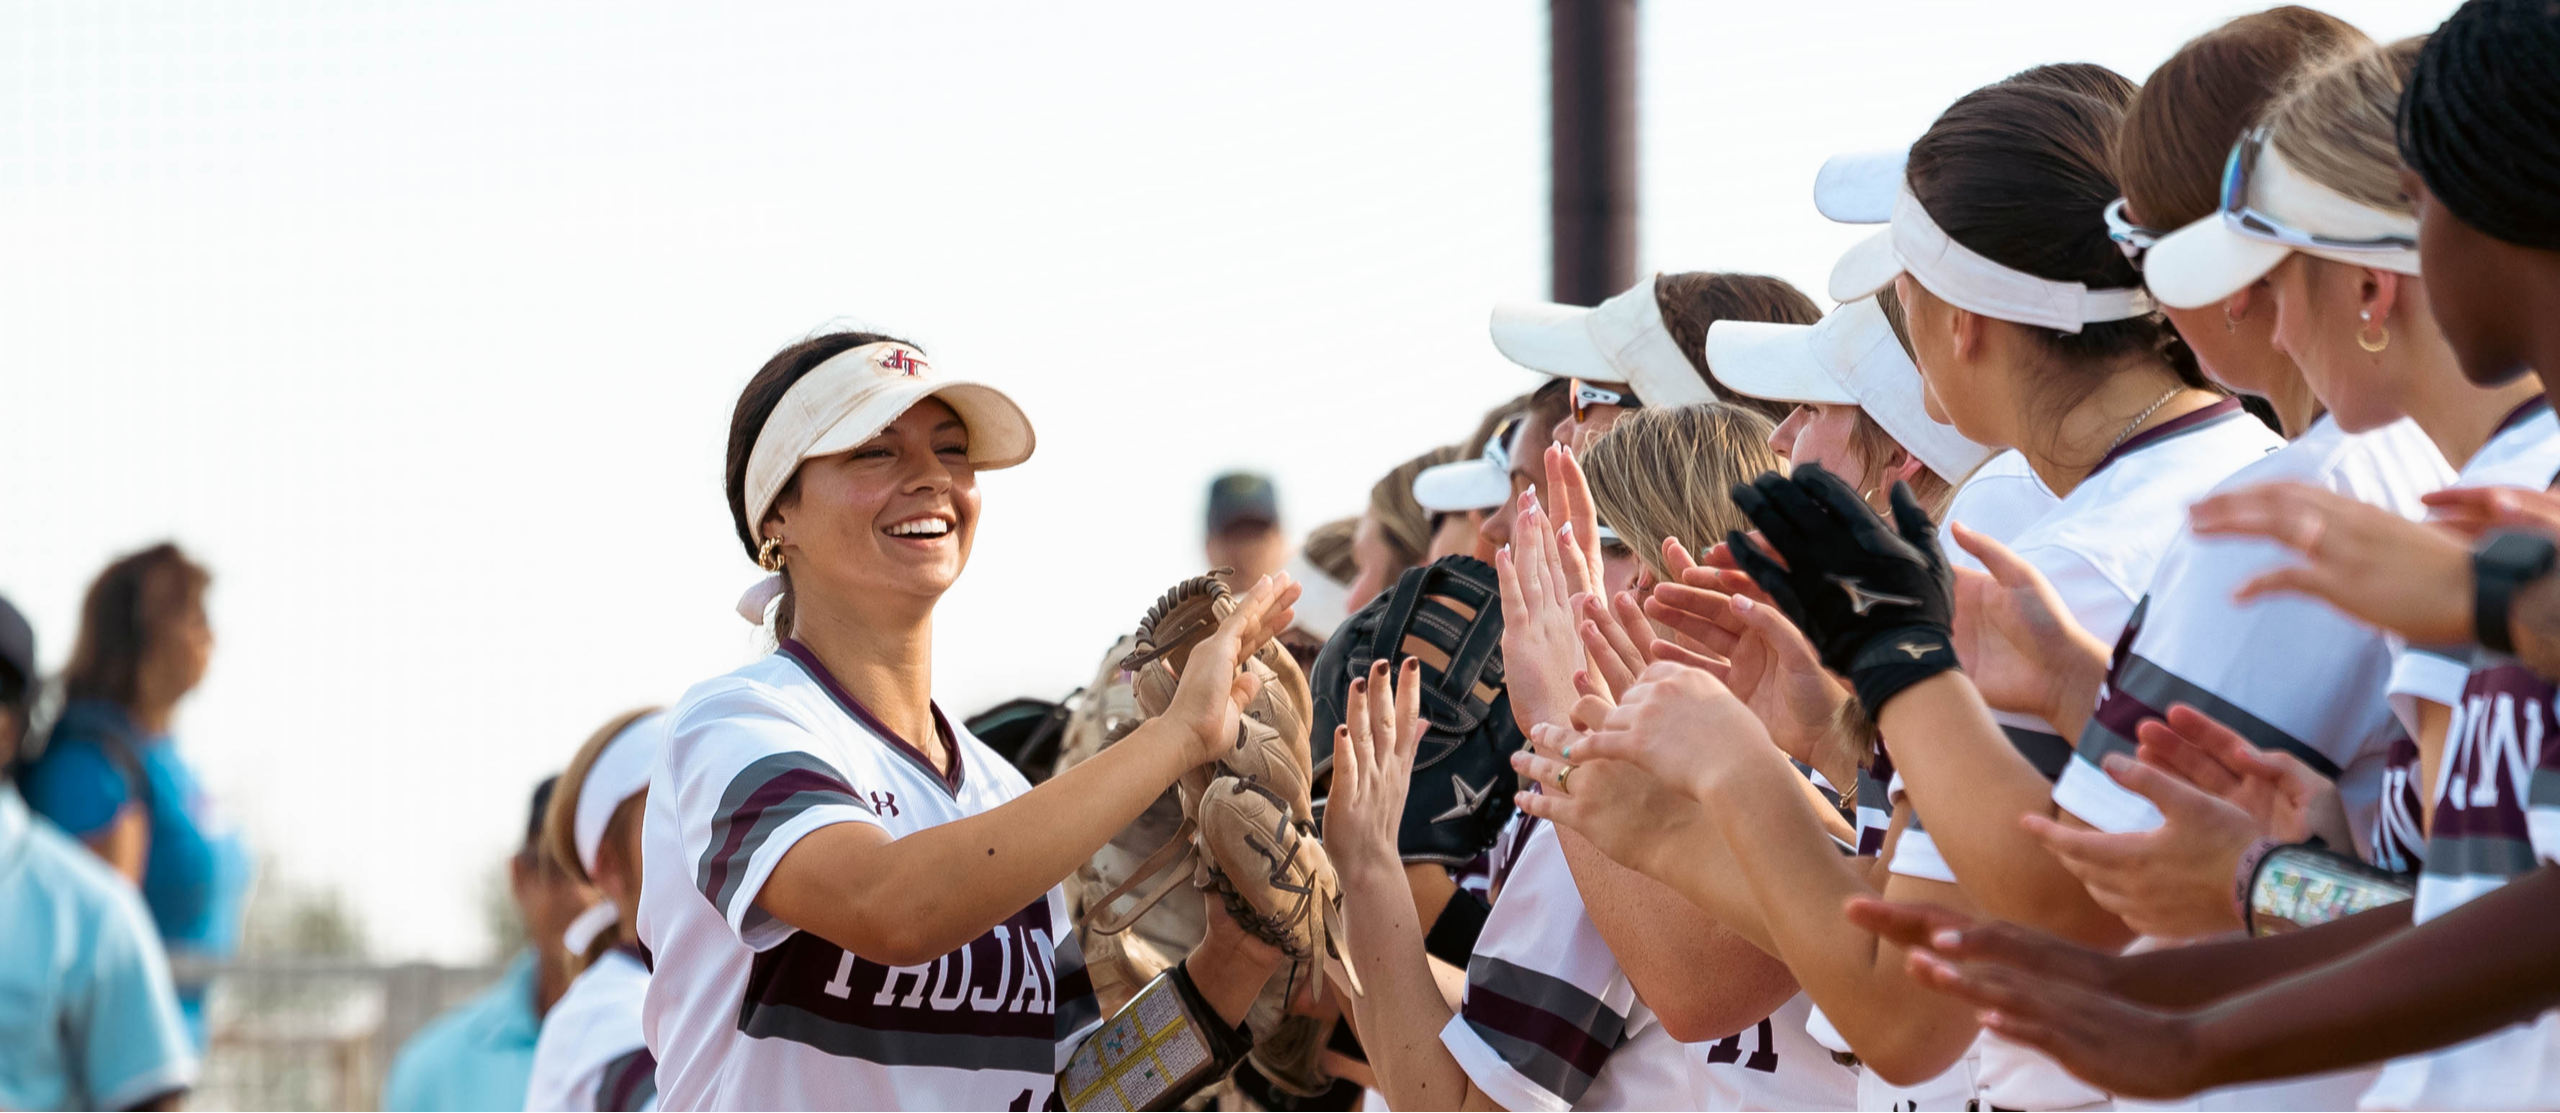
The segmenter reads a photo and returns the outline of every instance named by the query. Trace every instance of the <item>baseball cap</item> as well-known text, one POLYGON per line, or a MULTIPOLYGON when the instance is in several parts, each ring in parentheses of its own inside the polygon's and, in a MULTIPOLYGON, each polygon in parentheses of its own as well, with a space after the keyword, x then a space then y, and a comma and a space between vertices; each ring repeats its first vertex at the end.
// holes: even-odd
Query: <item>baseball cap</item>
POLYGON ((1481 454, 1476 458, 1433 466, 1422 471, 1413 482, 1414 500, 1427 511, 1446 513, 1495 508, 1510 496, 1511 443, 1524 423, 1523 417, 1516 414, 1504 420, 1482 447, 1481 454))
POLYGON ((1904 178, 1909 152, 1907 147, 1889 150, 1838 154, 1826 160, 1818 171, 1814 187, 1815 205, 1824 217, 1836 222, 1854 224, 1884 224, 1890 222, 1894 199, 1904 178))
POLYGON ((2144 277, 2161 302, 2180 309, 2201 307, 2222 300, 2255 282, 2296 251, 2357 266, 2419 274, 2415 219, 2366 205, 2301 174, 2259 130, 2239 141, 2227 162, 2220 210, 2158 240, 2144 257, 2144 277))
POLYGON ((1213 535, 1241 522, 1277 524, 1279 518, 1274 485, 1268 477, 1251 472, 1231 472, 1216 477, 1209 486, 1207 529, 1213 535))
POLYGON ((1705 350, 1710 369, 1719 381, 1740 394, 1777 401, 1857 406, 1930 470, 1951 481, 1961 481, 1994 452, 1928 417, 1923 396, 1925 385, 1875 297, 1868 297, 1840 306, 1819 323, 1810 326, 1721 320, 1710 325, 1705 350))
POLYGON ((1030 422, 1017 405, 1002 391, 974 380, 940 375, 921 352, 903 343, 883 342, 855 347, 827 359, 794 383, 777 403, 751 450, 745 482, 746 519, 751 529, 763 519, 801 461, 848 451, 874 436, 923 399, 938 396, 968 427, 970 461, 982 471, 1019 465, 1032 455, 1036 441, 1030 422))
POLYGON ((1549 303, 1516 303, 1497 305, 1491 312, 1490 331, 1495 346, 1508 360, 1553 377, 1627 383, 1648 405, 1677 406, 1708 402, 1715 396, 1666 329, 1655 297, 1653 280, 1649 278, 1591 308, 1549 303))
POLYGON ((33 633, 31 627, 21 613, 6 598, 0 598, 0 703, 14 702, 28 691, 37 675, 33 633))

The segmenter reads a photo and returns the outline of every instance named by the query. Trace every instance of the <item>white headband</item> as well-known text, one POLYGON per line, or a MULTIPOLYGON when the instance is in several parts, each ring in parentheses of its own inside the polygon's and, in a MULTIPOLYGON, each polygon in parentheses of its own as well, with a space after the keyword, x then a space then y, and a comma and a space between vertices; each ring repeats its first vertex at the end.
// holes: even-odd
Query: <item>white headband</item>
POLYGON ((2093 290, 2081 283, 2050 280, 2002 265, 1963 246, 1938 227, 1906 185, 1897 192, 1889 228, 1855 247, 1834 267, 1829 292, 1835 301, 1846 303, 1877 294, 1899 274, 1907 272, 1934 295, 1958 307, 1998 319, 2076 334, 2088 323, 2140 317, 2156 310, 2150 294, 2140 287, 2093 290))
POLYGON ((645 791, 666 739, 668 723, 665 711, 656 711, 637 718, 608 741, 589 766, 579 786, 577 805, 573 820, 573 839, 580 866, 591 879, 595 873, 600 845, 613 814, 623 802, 645 791))

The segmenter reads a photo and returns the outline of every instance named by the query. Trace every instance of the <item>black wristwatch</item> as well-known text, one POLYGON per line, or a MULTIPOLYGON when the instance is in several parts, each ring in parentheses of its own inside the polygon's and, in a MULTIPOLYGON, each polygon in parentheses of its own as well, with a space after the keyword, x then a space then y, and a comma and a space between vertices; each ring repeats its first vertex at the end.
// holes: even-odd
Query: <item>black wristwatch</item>
POLYGON ((2475 638, 2481 646, 2504 655, 2514 653, 2509 620, 2514 595, 2525 585, 2549 573, 2555 565, 2555 545, 2551 540, 2535 533, 2502 531, 2488 535, 2474 551, 2472 561, 2475 580, 2475 638))

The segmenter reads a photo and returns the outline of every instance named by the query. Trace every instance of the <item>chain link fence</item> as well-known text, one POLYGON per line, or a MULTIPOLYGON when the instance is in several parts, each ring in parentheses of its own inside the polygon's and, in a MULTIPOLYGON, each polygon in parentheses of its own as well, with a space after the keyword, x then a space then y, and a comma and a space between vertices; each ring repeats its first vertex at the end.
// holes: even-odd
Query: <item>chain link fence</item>
POLYGON ((501 967, 452 967, 423 963, 387 965, 349 959, 277 957, 247 958, 224 964, 175 964, 181 980, 207 979, 213 987, 208 1002, 210 1045, 202 1076, 186 1105, 195 1110, 377 1110, 385 1076, 398 1049, 425 1024, 497 980, 501 967))

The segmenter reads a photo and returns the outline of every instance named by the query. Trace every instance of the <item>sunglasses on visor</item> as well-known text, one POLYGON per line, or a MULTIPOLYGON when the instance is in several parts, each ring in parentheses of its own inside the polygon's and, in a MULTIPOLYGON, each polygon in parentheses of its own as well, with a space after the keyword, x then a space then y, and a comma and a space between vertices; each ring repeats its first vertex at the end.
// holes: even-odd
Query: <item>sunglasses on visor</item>
POLYGON ((2221 184, 2221 215, 2226 226, 2240 235, 2293 248, 2313 248, 2347 251, 2406 251, 2417 247, 2415 239, 2400 235, 2353 238, 2334 237, 2306 231, 2259 211, 2248 204, 2249 183, 2270 136, 2270 129, 2262 125, 2247 133, 2235 144, 2227 160, 2221 184))
POLYGON ((2145 255, 2167 233, 2132 222, 2126 214, 2127 202, 2126 198, 2118 198, 2107 205, 2103 211, 2103 216, 2108 229, 2108 236, 2137 271, 2141 269, 2145 255))
POLYGON ((1639 409, 1644 405, 1632 391, 1614 391, 1592 385, 1578 378, 1573 378, 1569 395, 1572 418, 1578 423, 1586 421, 1589 411, 1595 406, 1610 405, 1626 409, 1639 409))

